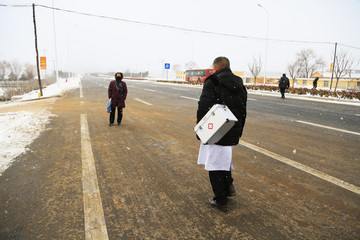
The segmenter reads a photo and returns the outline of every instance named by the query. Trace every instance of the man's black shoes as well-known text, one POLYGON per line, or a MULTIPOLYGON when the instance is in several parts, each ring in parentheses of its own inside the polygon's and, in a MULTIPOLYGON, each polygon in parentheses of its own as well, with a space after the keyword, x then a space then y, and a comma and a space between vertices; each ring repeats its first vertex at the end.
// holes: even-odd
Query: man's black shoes
POLYGON ((235 196, 236 194, 236 192, 233 184, 231 184, 230 186, 229 184, 227 195, 229 197, 235 196))
POLYGON ((219 209, 219 210, 226 211, 227 211, 227 204, 223 205, 218 204, 216 200, 215 201, 213 197, 212 197, 210 198, 209 199, 209 203, 213 206, 219 209))

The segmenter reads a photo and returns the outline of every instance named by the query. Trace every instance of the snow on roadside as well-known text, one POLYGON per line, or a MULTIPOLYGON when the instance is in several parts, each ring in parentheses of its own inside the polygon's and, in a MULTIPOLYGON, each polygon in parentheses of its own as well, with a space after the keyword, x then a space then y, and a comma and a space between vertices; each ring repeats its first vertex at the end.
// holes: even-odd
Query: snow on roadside
MULTIPOLYGON (((71 89, 78 88, 80 83, 80 78, 71 78, 68 80, 59 78, 58 83, 57 83, 50 85, 43 89, 43 98, 46 97, 62 96, 65 92, 71 89)), ((38 97, 39 90, 37 90, 29 93, 27 93, 21 96, 16 96, 16 99, 26 100, 37 99, 38 97)))
MULTIPOLYGON (((45 129, 46 124, 49 122, 49 118, 56 115, 51 114, 49 107, 38 112, 24 111, 0 113, 0 144, 1 148, 0 155, 0 176, 9 167, 16 157, 28 150, 27 146, 33 142, 45 129)), ((45 88, 43 92, 43 98, 45 97, 62 96, 67 91, 79 87, 80 83, 80 78, 73 78, 68 81, 64 79, 60 79, 59 83, 56 83, 45 88)), ((17 96, 16 99, 25 100, 38 99, 38 91, 34 91, 21 96, 17 96)), ((13 106, 14 102, 9 104, 2 104, 0 107, 13 106)))
POLYGON ((1 124, 0 131, 0 145, 2 149, 0 153, 0 176, 11 164, 14 159, 21 154, 26 152, 27 150, 26 146, 32 143, 34 139, 36 139, 45 128, 45 126, 49 121, 49 117, 53 115, 46 109, 39 112, 31 112, 25 111, 15 112, 11 112, 0 114, 0 120, 1 124))

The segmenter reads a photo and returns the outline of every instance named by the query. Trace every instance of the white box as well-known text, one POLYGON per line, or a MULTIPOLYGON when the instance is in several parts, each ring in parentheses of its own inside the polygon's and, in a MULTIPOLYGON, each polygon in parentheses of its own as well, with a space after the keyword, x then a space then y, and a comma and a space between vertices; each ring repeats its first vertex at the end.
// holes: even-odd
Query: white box
POLYGON ((194 128, 194 130, 198 136, 204 144, 213 144, 219 141, 235 124, 238 120, 226 105, 219 104, 215 104, 207 113, 202 119, 194 128))

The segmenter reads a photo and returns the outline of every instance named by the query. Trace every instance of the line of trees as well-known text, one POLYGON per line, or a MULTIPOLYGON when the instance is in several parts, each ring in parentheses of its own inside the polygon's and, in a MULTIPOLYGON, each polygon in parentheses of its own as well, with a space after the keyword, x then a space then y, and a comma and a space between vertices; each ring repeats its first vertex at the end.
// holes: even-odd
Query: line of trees
MULTIPOLYGON (((297 53, 296 59, 294 63, 288 65, 288 70, 290 75, 293 80, 294 78, 293 85, 297 77, 298 78, 309 78, 314 73, 320 69, 325 68, 325 62, 321 58, 317 57, 312 49, 307 49, 297 53)), ((342 50, 337 52, 335 59, 335 63, 332 70, 336 79, 335 90, 336 92, 339 80, 349 74, 358 64, 353 56, 349 52, 342 50)), ((331 91, 332 86, 330 86, 331 91)))
POLYGON ((288 67, 288 71, 290 75, 290 77, 294 80, 292 86, 293 88, 294 86, 295 80, 298 78, 309 78, 317 71, 324 68, 326 65, 325 61, 320 57, 316 56, 315 52, 311 49, 305 49, 303 50, 302 50, 296 54, 296 58, 294 62, 289 64, 288 67))
MULTIPOLYGON (((149 76, 149 71, 143 72, 131 72, 130 70, 126 70, 124 73, 123 71, 124 77, 130 77, 145 78, 149 76)), ((115 75, 115 73, 112 74, 115 75)))
POLYGON ((10 81, 14 81, 21 80, 25 81, 27 80, 31 80, 35 78, 35 75, 36 69, 34 65, 28 63, 24 65, 20 64, 18 61, 14 60, 10 62, 3 60, 4 61, 0 61, 0 81, 6 81, 4 80, 10 81))
MULTIPOLYGON (((352 70, 354 68, 358 65, 358 62, 356 62, 354 57, 351 56, 348 52, 340 50, 336 55, 335 60, 335 64, 334 69, 333 69, 336 80, 335 90, 333 91, 336 91, 338 85, 339 79, 349 74, 352 70)), ((333 86, 330 86, 330 90, 331 88, 333 86)))
POLYGON ((199 67, 198 66, 195 61, 189 61, 184 64, 184 69, 183 69, 182 65, 180 64, 175 64, 170 68, 175 72, 181 72, 185 70, 195 69, 199 67))
MULTIPOLYGON (((297 53, 296 54, 295 61, 289 64, 287 69, 290 75, 293 80, 292 87, 294 87, 295 80, 298 78, 310 78, 315 72, 323 69, 326 65, 325 61, 320 57, 318 57, 312 49, 304 49, 297 53)), ((338 85, 339 79, 344 77, 350 73, 359 63, 353 56, 346 51, 341 50, 336 54, 334 66, 332 70, 336 79, 335 90, 336 91, 338 85)), ((256 58, 254 57, 252 62, 248 64, 249 69, 253 76, 256 84, 256 79, 262 70, 262 66, 261 57, 256 58)))

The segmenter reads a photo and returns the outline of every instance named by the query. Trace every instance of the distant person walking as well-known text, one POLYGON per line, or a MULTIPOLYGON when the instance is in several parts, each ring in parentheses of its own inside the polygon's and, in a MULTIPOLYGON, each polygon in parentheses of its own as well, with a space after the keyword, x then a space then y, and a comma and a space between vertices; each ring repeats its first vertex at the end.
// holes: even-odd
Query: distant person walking
POLYGON ((232 150, 234 146, 238 144, 243 131, 246 117, 246 112, 247 92, 240 77, 234 75, 231 70, 229 60, 225 57, 219 57, 214 60, 213 64, 214 74, 210 75, 205 81, 198 105, 197 116, 197 123, 202 119, 214 104, 223 103, 229 108, 236 117, 238 121, 223 138, 220 139, 217 143, 205 145, 201 142, 198 159, 198 164, 205 164, 205 170, 209 171, 210 182, 215 196, 208 199, 210 204, 224 210, 228 202, 228 196, 234 196, 236 194, 231 173, 231 169, 233 169, 232 158, 232 150))
POLYGON ((286 76, 285 72, 281 78, 280 78, 279 82, 279 86, 281 94, 281 98, 284 99, 285 99, 285 90, 289 88, 290 85, 289 80, 286 76))
POLYGON ((317 85, 319 78, 320 77, 316 77, 313 82, 313 88, 316 89, 317 89, 317 85))
POLYGON ((122 82, 123 77, 123 73, 119 72, 115 74, 115 80, 112 80, 109 85, 108 90, 108 98, 111 99, 111 108, 110 117, 109 122, 110 120, 109 126, 112 126, 114 123, 115 117, 115 113, 116 107, 118 112, 117 120, 117 124, 120 125, 122 120, 123 114, 123 108, 125 108, 125 101, 128 93, 126 84, 123 80, 122 82))

